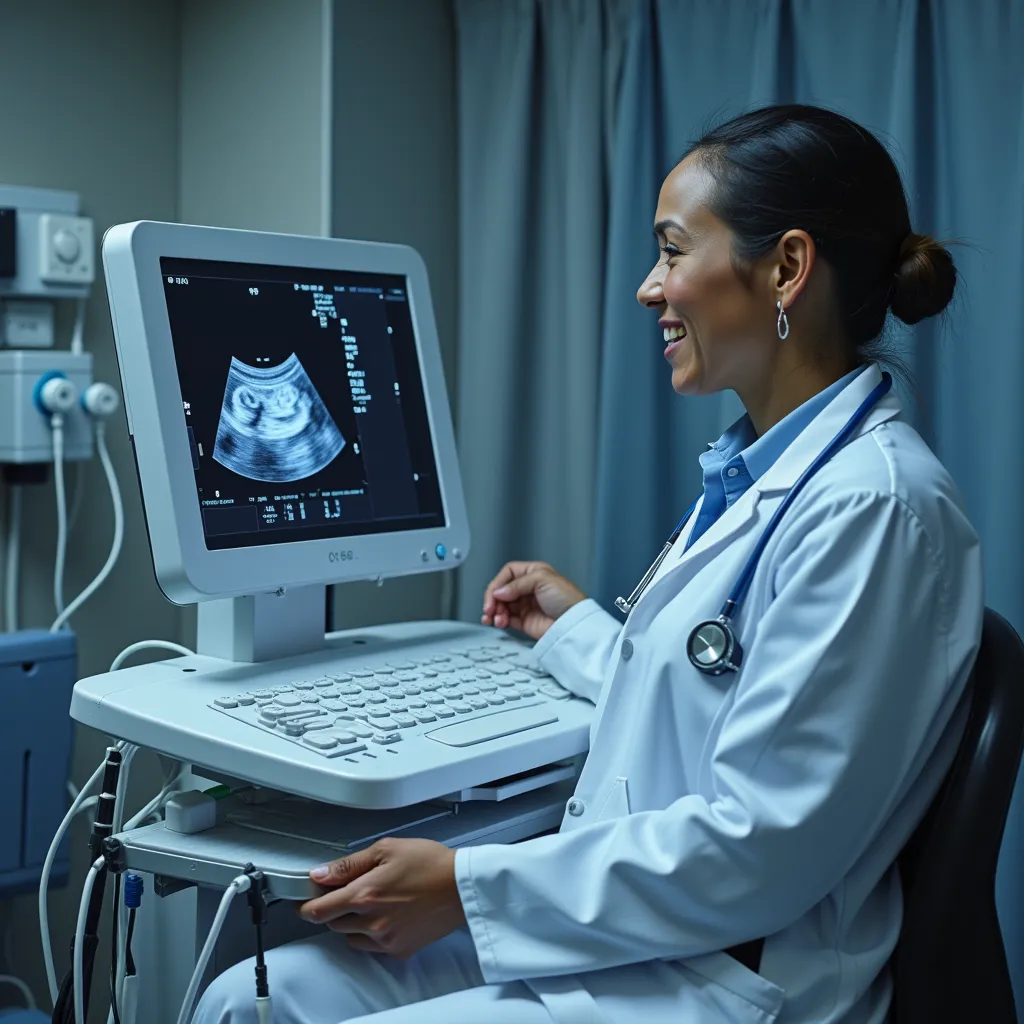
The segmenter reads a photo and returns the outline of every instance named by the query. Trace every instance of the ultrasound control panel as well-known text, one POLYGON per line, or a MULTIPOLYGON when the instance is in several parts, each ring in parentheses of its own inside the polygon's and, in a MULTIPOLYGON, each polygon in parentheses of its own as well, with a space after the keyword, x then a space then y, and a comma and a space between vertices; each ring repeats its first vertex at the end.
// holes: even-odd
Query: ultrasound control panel
POLYGON ((159 261, 206 546, 210 550, 300 540, 389 532, 443 525, 445 517, 406 281, 403 276, 164 257, 159 261))

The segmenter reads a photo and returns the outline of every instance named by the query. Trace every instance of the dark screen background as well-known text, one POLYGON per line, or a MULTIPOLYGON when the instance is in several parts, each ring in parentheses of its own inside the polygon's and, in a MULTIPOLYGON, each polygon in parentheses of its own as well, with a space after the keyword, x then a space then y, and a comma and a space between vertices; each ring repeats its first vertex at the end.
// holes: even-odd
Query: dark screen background
POLYGON ((165 258, 160 263, 207 547, 214 549, 328 537, 340 537, 444 525, 445 521, 405 281, 403 276, 165 258), (233 356, 256 370, 278 366, 294 354, 345 442, 341 452, 321 470, 286 481, 260 481, 213 458, 233 356))

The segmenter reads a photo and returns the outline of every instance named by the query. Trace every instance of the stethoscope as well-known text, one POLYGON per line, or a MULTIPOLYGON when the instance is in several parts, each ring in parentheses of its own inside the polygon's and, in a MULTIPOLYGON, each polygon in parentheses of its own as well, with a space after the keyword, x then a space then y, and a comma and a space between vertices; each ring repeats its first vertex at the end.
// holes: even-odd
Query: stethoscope
MULTIPOLYGON (((687 653, 690 663, 701 672, 712 675, 719 675, 727 671, 737 671, 742 664, 743 652, 732 623, 750 587, 760 559, 780 520, 806 483, 847 441, 873 408, 891 388, 892 380, 888 373, 882 373, 882 380, 861 404, 845 425, 796 481, 776 510, 723 606, 717 618, 700 622, 690 633, 687 642, 687 653)), ((614 604, 618 610, 627 615, 632 611, 684 529, 696 506, 695 501, 682 517, 659 554, 627 599, 617 598, 614 604)))

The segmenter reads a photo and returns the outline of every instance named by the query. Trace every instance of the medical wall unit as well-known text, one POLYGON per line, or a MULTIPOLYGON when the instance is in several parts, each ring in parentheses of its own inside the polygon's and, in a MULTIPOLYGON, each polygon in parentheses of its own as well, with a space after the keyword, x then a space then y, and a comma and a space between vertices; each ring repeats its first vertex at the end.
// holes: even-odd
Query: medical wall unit
POLYGON ((112 227, 101 248, 125 401, 158 586, 173 603, 198 605, 198 650, 80 680, 70 705, 73 718, 116 739, 115 760, 141 747, 158 752, 169 767, 168 784, 130 829, 114 821, 89 883, 102 886, 105 874, 138 873, 151 883, 148 942, 138 940, 138 1017, 156 1024, 183 1019, 201 984, 235 958, 252 953, 249 920, 225 916, 223 900, 257 885, 268 903, 309 898, 321 890, 309 880, 308 868, 389 835, 428 837, 452 845, 520 840, 558 827, 587 748, 593 706, 567 692, 536 663, 526 640, 477 625, 446 621, 393 624, 325 633, 325 596, 328 585, 450 570, 466 559, 470 538, 426 270, 419 254, 405 246, 145 222, 112 227), (189 954, 193 977, 144 979, 169 942, 189 954))

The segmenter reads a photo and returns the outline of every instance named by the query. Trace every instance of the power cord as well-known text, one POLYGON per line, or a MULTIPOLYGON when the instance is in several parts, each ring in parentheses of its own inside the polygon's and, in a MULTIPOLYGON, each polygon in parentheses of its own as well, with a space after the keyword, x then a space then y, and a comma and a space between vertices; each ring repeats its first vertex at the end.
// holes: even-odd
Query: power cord
POLYGON ((90 386, 82 396, 82 406, 94 422, 97 451, 106 477, 114 514, 114 535, 107 559, 97 575, 66 609, 58 608, 58 615, 50 629, 51 633, 60 630, 75 612, 85 603, 108 578, 120 554, 124 536, 124 516, 123 503, 113 465, 106 442, 106 419, 115 413, 120 404, 117 392, 109 384, 98 382, 90 386))
POLYGON ((223 894, 206 941, 197 962, 177 1019, 177 1024, 189 1024, 197 992, 233 900, 238 894, 248 891, 252 883, 250 875, 241 874, 232 881, 223 894))

